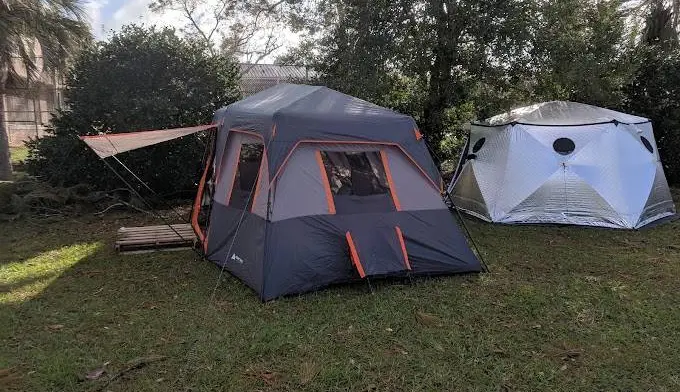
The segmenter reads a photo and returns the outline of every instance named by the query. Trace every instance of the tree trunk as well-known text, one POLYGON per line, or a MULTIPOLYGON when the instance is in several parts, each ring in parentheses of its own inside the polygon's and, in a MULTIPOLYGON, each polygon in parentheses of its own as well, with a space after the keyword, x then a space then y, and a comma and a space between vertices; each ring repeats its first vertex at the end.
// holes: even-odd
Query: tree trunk
POLYGON ((4 88, 0 87, 0 181, 7 181, 12 180, 12 167, 10 155, 8 131, 6 124, 4 101, 4 88))
MULTIPOLYGON (((454 2, 450 1, 438 0, 431 3, 432 16, 435 23, 436 40, 433 50, 433 59, 430 69, 430 80, 428 88, 428 96, 423 110, 424 118, 423 129, 428 143, 437 156, 440 150, 440 143, 443 138, 445 129, 445 113, 447 108, 451 106, 455 88, 455 83, 452 73, 452 69, 456 64, 457 44, 460 33, 460 26, 455 20, 457 10, 454 2)), ((435 156, 435 161, 440 160, 435 156)))

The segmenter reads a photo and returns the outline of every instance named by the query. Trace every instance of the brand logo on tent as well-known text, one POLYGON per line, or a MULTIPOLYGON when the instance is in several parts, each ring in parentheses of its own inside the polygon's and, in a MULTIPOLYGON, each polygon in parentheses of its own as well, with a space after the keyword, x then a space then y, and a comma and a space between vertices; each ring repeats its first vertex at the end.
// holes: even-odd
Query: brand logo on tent
POLYGON ((244 262, 244 260, 234 253, 231 257, 231 260, 236 262, 240 264, 243 264, 244 262))

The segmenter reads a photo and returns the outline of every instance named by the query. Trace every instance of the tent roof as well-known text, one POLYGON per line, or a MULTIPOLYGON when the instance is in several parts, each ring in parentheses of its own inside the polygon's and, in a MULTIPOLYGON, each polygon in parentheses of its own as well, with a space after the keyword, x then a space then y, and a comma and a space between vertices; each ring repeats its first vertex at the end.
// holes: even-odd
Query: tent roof
POLYGON ((565 101, 550 101, 520 108, 487 119, 480 125, 491 125, 495 126, 508 124, 512 122, 533 125, 543 125, 547 126, 564 125, 583 125, 601 123, 614 122, 614 121, 627 124, 644 123, 649 122, 649 119, 594 106, 580 103, 565 101))
POLYGON ((283 83, 258 93, 230 105, 222 110, 232 113, 246 114, 271 117, 279 113, 293 115, 301 117, 322 117, 329 121, 340 121, 355 118, 394 119, 399 120, 410 119, 410 117, 362 100, 322 86, 316 86, 289 84, 283 83))
MULTIPOLYGON (((368 143, 397 145, 418 164, 436 184, 440 179, 438 170, 432 160, 422 135, 418 132, 415 120, 411 117, 325 87, 289 84, 280 84, 239 101, 217 111, 213 122, 220 125, 221 134, 227 136, 230 131, 245 131, 256 134, 261 138, 266 148, 271 177, 275 175, 291 152, 299 143, 318 142, 345 143, 368 143)), ((218 145, 226 145, 223 140, 218 139, 218 145)))

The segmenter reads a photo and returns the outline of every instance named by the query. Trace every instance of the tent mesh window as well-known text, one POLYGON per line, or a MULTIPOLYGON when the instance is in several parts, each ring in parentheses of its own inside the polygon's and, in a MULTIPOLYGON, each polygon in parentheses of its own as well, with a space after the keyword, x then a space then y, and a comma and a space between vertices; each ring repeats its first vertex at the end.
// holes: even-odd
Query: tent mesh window
POLYGON ((327 174, 331 189, 334 195, 339 196, 347 195, 360 196, 366 196, 387 194, 389 191, 389 187, 379 151, 357 152, 349 152, 321 151, 322 158, 327 174))
POLYGON ((247 144, 242 144, 239 156, 238 164, 235 176, 229 205, 234 208, 251 210, 253 199, 252 194, 256 185, 263 154, 263 144, 249 143, 247 144))

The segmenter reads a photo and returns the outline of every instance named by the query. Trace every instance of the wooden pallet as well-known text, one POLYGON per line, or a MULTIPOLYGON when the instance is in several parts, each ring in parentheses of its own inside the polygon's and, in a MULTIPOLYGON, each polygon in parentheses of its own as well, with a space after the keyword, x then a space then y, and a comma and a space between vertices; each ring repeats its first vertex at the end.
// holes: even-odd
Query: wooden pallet
POLYGON ((190 249, 195 246, 197 240, 194 232, 190 224, 175 224, 173 225, 135 227, 123 227, 118 230, 115 244, 115 248, 121 253, 144 253, 148 252, 190 249))

